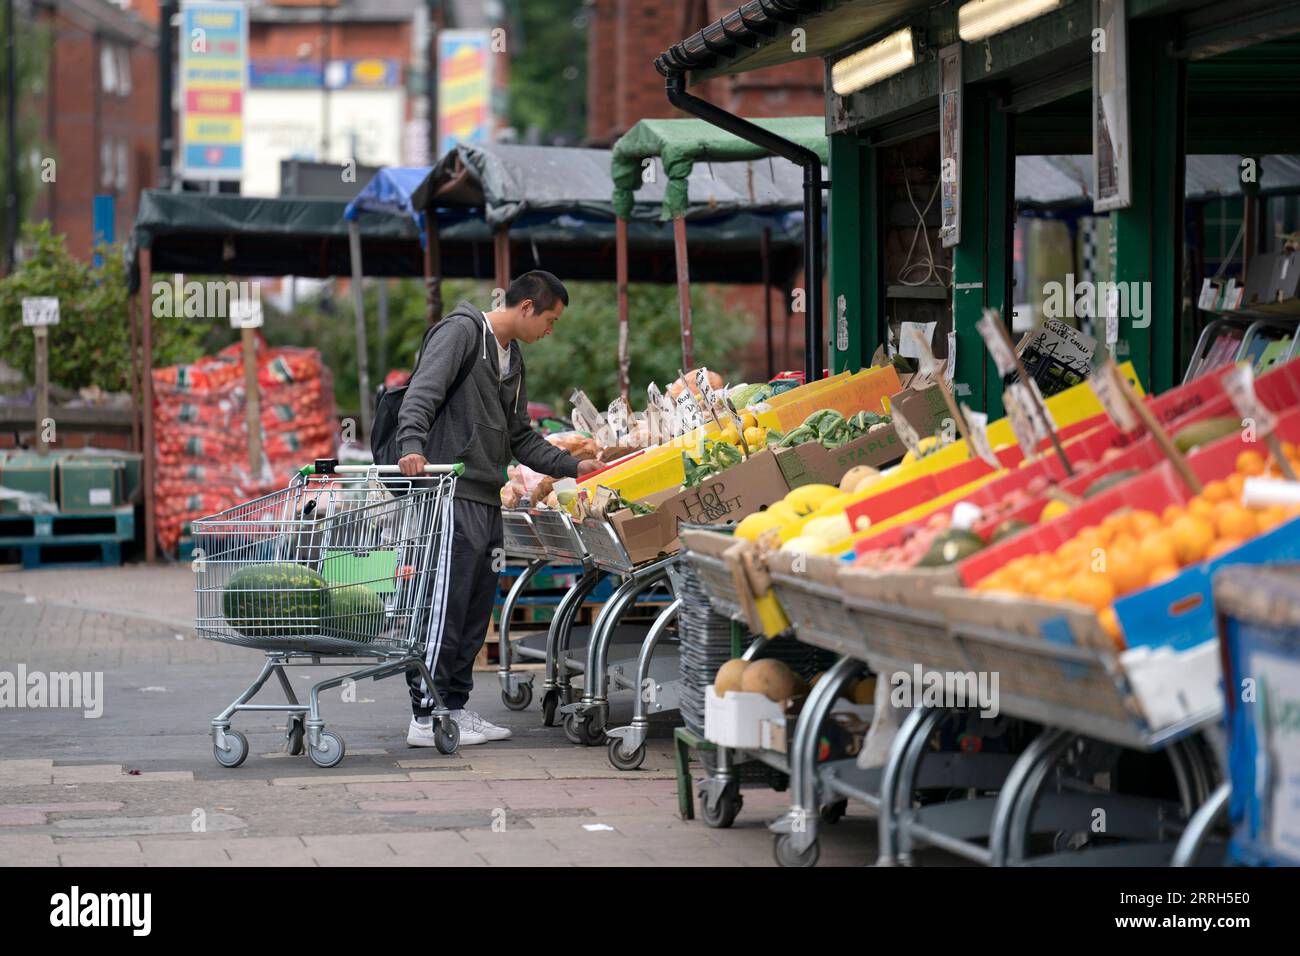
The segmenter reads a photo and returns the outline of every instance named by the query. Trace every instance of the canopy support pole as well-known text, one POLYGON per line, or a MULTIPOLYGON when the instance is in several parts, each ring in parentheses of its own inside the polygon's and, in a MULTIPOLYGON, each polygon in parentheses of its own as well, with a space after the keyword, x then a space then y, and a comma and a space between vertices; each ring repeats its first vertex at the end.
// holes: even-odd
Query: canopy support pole
POLYGON ((678 216, 673 219, 674 244, 683 355, 683 372, 688 373, 695 367, 693 357, 693 339, 689 279, 689 268, 686 239, 686 226, 684 217, 678 216))
POLYGON ((426 325, 431 326, 443 316, 443 306, 441 284, 441 264, 440 239, 435 209, 428 209, 424 216, 424 230, 425 240, 423 254, 423 263, 426 292, 426 325))
POLYGON ((145 561, 151 563, 157 558, 156 536, 157 532, 155 481, 154 401, 152 377, 153 346, 152 331, 152 305, 151 250, 143 247, 140 252, 140 288, 151 304, 142 310, 143 323, 141 364, 142 368, 142 389, 143 473, 145 504, 145 561))
POLYGON ((629 308, 628 293, 628 221, 620 217, 616 221, 616 279, 619 331, 618 345, 619 379, 620 394, 630 408, 629 308))
POLYGON ((500 228, 493 232, 495 285, 504 293, 510 283, 511 266, 508 229, 500 228))
POLYGON ((822 292, 823 272, 822 201, 821 190, 831 185, 821 178, 820 158, 812 151, 686 92, 686 82, 683 74, 673 73, 666 77, 666 95, 671 104, 686 112, 802 167, 804 171, 804 265, 807 307, 805 315, 805 380, 809 382, 819 379, 825 366, 825 352, 822 292))
POLYGON ((760 245, 763 289, 763 309, 765 336, 767 379, 771 379, 775 376, 774 365, 774 349, 772 323, 772 309, 771 304, 772 284, 770 263, 771 231, 770 227, 764 227, 760 245))
POLYGON ((349 244, 352 275, 351 283, 354 306, 354 317, 356 337, 358 380, 360 408, 361 441, 367 440, 370 434, 371 414, 370 404, 371 398, 368 363, 363 291, 363 272, 360 227, 356 221, 349 221, 349 244))
POLYGON ((132 418, 131 444, 132 450, 138 452, 142 450, 140 427, 141 409, 139 392, 140 388, 138 339, 139 334, 137 310, 141 308, 144 292, 143 286, 140 291, 131 297, 128 307, 130 361, 130 373, 132 418))

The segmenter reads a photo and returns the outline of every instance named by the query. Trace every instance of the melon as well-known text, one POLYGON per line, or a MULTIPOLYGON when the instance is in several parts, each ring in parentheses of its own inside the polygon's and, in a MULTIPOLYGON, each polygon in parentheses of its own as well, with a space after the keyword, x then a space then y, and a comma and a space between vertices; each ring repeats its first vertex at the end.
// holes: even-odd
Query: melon
POLYGON ((304 566, 286 563, 248 565, 233 574, 223 590, 222 607, 227 623, 240 634, 251 638, 313 635, 319 632, 327 584, 320 574, 304 566))
POLYGON ((746 692, 759 693, 776 702, 787 700, 795 695, 797 687, 796 677, 786 664, 781 661, 773 659, 764 659, 750 663, 741 676, 741 691, 746 692))
POLYGON ((327 592, 322 632, 330 636, 366 643, 382 635, 385 624, 385 606, 383 600, 367 587, 361 584, 329 588, 327 592))
POLYGON ((875 694, 876 684, 876 677, 867 677, 859 681, 855 687, 853 692, 852 699, 855 704, 862 705, 869 705, 873 703, 875 694))
POLYGON ((859 485, 867 477, 878 478, 880 474, 878 470, 870 466, 860 465, 851 468, 843 475, 839 483, 839 487, 842 492, 853 492, 857 490, 859 485))
POLYGON ((716 673, 714 686, 715 692, 720 698, 730 691, 741 691, 742 677, 751 663, 742 659, 732 659, 723 664, 716 673))

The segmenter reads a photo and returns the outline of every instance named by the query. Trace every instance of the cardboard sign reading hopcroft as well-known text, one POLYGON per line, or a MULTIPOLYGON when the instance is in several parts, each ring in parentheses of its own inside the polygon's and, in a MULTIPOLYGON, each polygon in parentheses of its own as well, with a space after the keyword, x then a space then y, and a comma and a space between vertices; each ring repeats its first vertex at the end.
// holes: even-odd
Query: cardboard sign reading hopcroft
POLYGON ((24 327, 41 327, 59 324, 60 315, 59 310, 59 299, 55 297, 27 297, 22 299, 22 319, 24 327))

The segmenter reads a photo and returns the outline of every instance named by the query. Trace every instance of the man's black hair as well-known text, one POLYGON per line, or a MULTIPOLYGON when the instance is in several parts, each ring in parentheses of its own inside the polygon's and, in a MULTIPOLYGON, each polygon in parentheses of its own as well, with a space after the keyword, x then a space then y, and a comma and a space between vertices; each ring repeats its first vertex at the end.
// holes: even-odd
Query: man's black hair
POLYGON ((531 299, 539 312, 546 312, 553 308, 558 300, 568 307, 569 298, 567 290, 561 281, 552 273, 542 270, 533 270, 516 277, 506 291, 505 302, 506 307, 512 307, 527 299, 531 299))

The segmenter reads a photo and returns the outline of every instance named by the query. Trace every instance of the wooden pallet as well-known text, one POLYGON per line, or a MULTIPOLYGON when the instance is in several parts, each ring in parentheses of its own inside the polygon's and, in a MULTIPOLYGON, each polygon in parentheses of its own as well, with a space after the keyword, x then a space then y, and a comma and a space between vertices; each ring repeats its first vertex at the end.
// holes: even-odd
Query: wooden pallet
POLYGON ((19 514, 0 514, 0 551, 15 550, 20 553, 23 568, 28 570, 52 567, 96 567, 121 564, 121 543, 134 539, 135 526, 133 505, 110 510, 29 515, 19 514))

